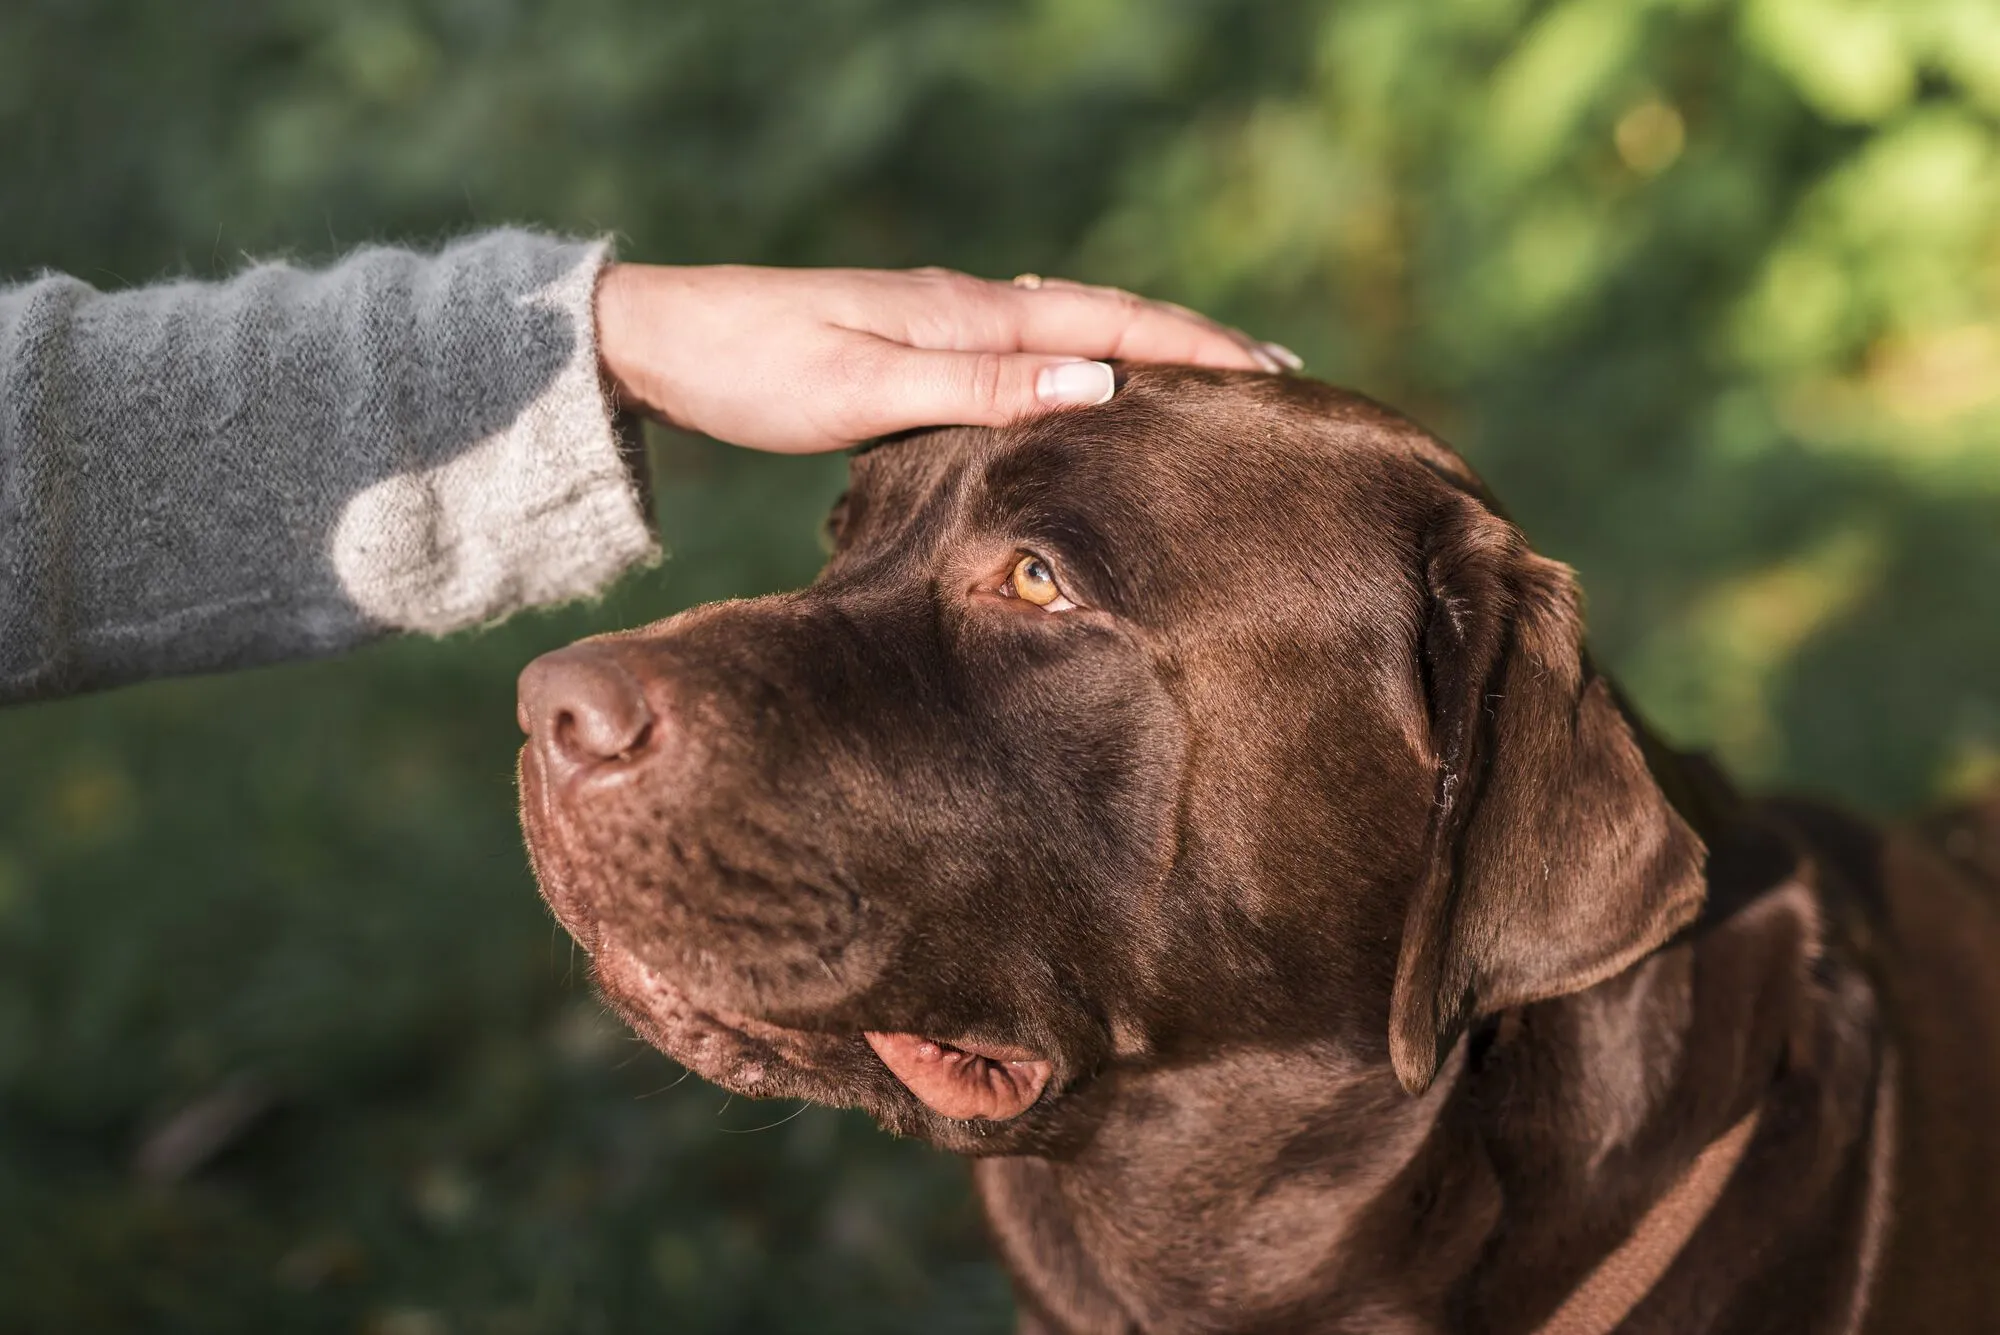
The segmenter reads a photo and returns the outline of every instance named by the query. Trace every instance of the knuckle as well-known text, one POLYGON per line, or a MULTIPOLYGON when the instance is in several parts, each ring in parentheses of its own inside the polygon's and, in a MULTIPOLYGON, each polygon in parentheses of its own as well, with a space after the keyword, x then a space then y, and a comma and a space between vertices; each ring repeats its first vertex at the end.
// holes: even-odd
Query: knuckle
POLYGON ((1126 289, 1105 285, 1090 285, 1078 284, 1078 290, 1090 299, 1125 309, 1133 309, 1151 305, 1147 300, 1126 289))
POLYGON ((1008 359, 1000 353, 983 352, 974 355, 967 370, 968 383, 967 387, 968 397, 983 410, 994 410, 1003 404, 1007 385, 1008 359))
POLYGON ((1115 288, 1104 289, 1112 302, 1122 311, 1132 318, 1152 312, 1156 309, 1154 303, 1127 290, 1115 288))
POLYGON ((981 281, 963 272, 939 266, 927 266, 912 272, 930 285, 941 287, 953 294, 966 292, 984 286, 981 281))

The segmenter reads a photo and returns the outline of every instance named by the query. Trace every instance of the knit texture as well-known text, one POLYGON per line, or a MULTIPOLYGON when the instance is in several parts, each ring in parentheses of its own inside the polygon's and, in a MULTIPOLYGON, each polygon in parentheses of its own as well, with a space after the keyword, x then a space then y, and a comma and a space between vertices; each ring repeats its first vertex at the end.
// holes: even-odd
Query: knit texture
POLYGON ((630 450, 615 426, 598 374, 592 302, 607 247, 503 230, 472 238, 431 257, 390 249, 362 250, 325 273, 263 264, 224 284, 175 283, 107 295, 62 275, 0 290, 0 702, 48 697, 148 678, 334 653, 396 629, 446 633, 525 608, 596 594, 626 567, 658 557, 630 450))

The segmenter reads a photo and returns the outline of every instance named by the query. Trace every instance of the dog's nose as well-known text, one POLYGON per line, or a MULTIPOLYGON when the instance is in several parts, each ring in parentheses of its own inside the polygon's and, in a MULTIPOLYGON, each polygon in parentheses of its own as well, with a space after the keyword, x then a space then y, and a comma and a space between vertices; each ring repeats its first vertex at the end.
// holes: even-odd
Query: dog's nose
POLYGON ((545 758, 565 770, 597 765, 628 755, 646 743, 655 721, 640 684, 606 647, 586 642, 549 653, 530 662, 518 680, 518 720, 545 758))

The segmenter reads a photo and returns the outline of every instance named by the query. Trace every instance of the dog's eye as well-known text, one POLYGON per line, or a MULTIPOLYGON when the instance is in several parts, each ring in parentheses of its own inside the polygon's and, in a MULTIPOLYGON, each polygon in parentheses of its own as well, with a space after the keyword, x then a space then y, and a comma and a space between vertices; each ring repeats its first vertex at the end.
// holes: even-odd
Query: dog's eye
POLYGON ((1013 568, 1004 592, 1050 611, 1066 610, 1074 606, 1064 595, 1049 564, 1039 556, 1030 553, 1022 555, 1013 568))
POLYGON ((1015 565, 1011 582, 1018 597, 1040 606, 1047 606, 1061 596, 1052 572, 1043 559, 1032 555, 1026 555, 1015 565))

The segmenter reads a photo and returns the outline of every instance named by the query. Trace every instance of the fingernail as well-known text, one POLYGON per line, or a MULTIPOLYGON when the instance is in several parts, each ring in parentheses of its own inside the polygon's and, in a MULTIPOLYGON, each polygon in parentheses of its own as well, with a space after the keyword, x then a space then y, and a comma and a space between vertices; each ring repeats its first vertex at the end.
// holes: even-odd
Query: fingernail
POLYGON ((1273 342, 1264 342, 1259 346, 1286 369, 1295 372, 1302 370, 1305 362, 1299 355, 1283 345, 1273 342))
POLYGON ((1115 377, 1112 367, 1106 363, 1095 361, 1078 361, 1048 365, 1039 372, 1036 389, 1040 402, 1047 406, 1092 406, 1106 402, 1114 395, 1115 377))

